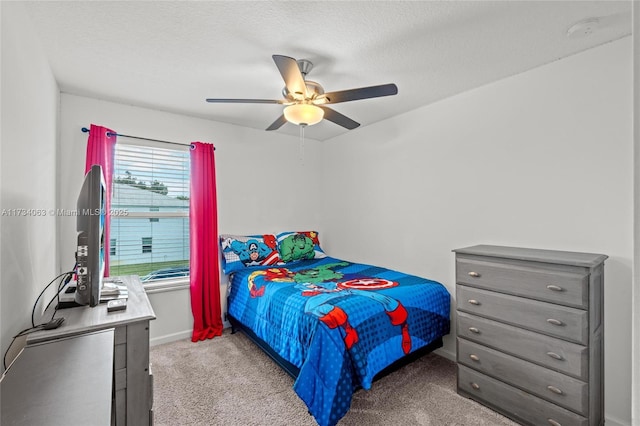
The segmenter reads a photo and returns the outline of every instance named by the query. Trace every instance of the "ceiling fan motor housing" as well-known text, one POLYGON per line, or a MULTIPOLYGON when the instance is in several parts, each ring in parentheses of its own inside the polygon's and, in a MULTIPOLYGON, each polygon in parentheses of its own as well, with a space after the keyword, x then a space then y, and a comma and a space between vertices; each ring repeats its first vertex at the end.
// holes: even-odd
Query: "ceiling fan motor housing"
POLYGON ((289 91, 287 87, 283 87, 282 92, 283 96, 288 99, 295 100, 313 99, 325 93, 324 89, 319 83, 309 80, 304 80, 307 91, 307 96, 303 95, 301 99, 299 94, 293 94, 289 91))
POLYGON ((310 61, 306 59, 300 59, 296 61, 300 70, 304 77, 305 76, 313 69, 313 63, 310 61))

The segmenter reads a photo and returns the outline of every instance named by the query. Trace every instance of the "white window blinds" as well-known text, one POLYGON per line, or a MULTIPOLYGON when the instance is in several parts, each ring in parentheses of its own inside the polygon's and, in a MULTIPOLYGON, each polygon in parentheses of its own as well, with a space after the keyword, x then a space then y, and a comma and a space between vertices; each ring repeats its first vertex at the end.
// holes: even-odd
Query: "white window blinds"
POLYGON ((190 168, 188 146, 184 150, 160 148, 155 146, 131 145, 119 141, 116 145, 111 204, 110 255, 110 275, 139 275, 143 281, 187 276, 189 264, 189 186, 190 168))

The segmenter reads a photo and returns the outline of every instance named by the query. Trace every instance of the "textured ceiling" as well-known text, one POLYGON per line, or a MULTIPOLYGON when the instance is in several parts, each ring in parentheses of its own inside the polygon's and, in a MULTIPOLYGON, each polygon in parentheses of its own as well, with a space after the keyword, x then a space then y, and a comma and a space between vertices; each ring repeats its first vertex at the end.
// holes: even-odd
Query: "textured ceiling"
MULTIPOLYGON (((332 105, 335 110, 367 125, 631 34, 631 1, 418 1, 336 2, 148 1, 37 1, 24 3, 62 92, 92 97, 173 112, 265 130, 281 113, 281 104, 206 104, 205 97, 280 99, 284 83, 271 57, 273 53, 311 60, 315 66, 307 78, 321 83, 327 92, 380 84, 397 83, 399 95, 332 105), (567 29, 585 18, 598 18, 599 23, 567 37, 567 29)), ((324 140, 348 131, 326 120, 305 130, 306 138, 324 140)), ((287 123, 276 132, 298 135, 300 129, 287 123)))

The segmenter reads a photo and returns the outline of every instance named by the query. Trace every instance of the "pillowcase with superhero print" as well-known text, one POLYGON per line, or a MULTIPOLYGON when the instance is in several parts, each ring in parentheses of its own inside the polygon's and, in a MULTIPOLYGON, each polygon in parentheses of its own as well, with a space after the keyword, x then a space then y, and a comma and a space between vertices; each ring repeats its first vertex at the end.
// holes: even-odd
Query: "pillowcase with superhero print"
POLYGON ((281 261, 285 263, 289 263, 307 259, 317 259, 327 257, 320 245, 317 231, 299 231, 297 232, 284 232, 277 235, 278 249, 281 261))
POLYGON ((224 274, 229 274, 247 267, 266 266, 281 263, 278 251, 276 237, 270 234, 241 236, 224 234, 219 236, 222 253, 222 266, 224 274))

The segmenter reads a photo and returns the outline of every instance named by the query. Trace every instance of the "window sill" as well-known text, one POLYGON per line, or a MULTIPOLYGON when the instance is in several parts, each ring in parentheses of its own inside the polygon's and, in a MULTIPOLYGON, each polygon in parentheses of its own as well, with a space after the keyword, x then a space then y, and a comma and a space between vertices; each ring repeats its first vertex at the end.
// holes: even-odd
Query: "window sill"
POLYGON ((147 294, 160 293, 179 290, 188 289, 190 285, 189 277, 183 277, 175 279, 166 279, 154 281, 150 281, 143 283, 143 288, 147 294))

